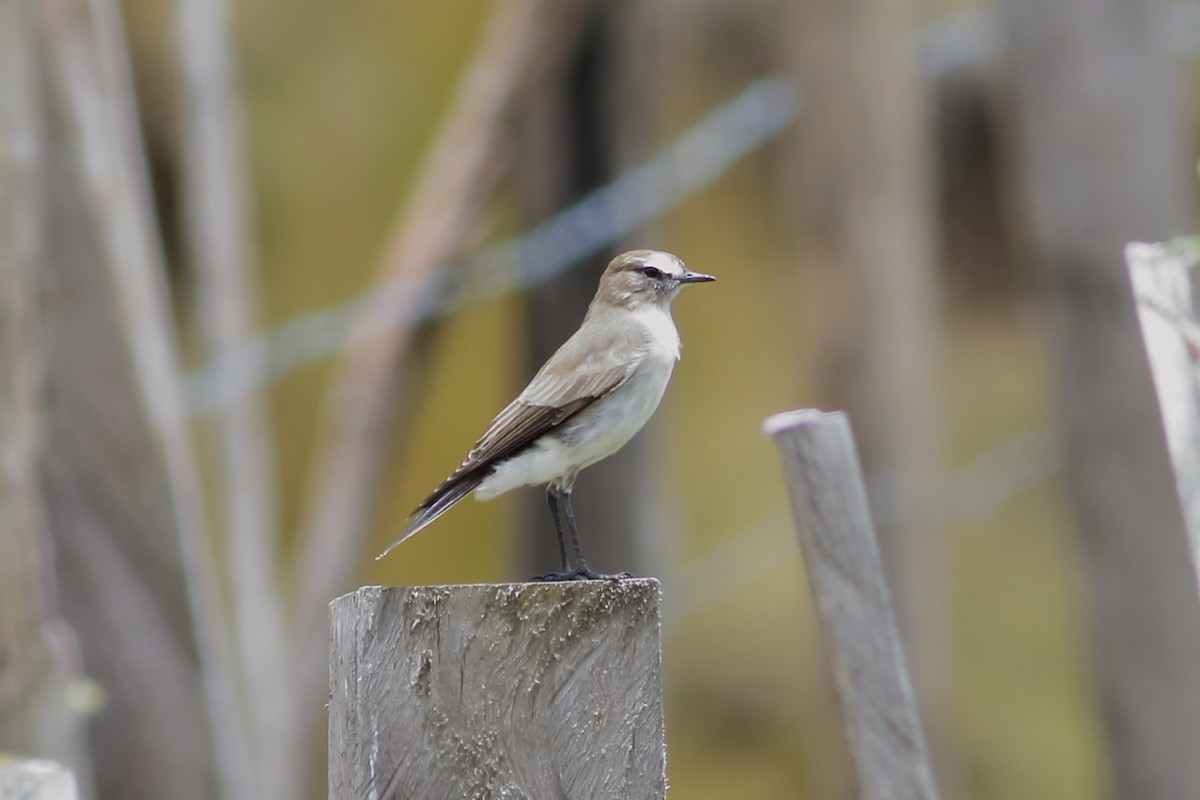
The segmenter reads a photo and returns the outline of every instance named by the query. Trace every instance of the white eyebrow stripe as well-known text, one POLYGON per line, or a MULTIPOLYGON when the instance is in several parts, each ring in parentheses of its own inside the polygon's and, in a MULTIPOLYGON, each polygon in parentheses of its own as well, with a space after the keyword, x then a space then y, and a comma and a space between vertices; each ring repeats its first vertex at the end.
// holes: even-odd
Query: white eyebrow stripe
POLYGON ((653 251, 645 258, 644 262, 646 265, 655 267, 664 273, 673 276, 680 276, 683 272, 682 262, 676 257, 671 254, 660 251, 653 251))

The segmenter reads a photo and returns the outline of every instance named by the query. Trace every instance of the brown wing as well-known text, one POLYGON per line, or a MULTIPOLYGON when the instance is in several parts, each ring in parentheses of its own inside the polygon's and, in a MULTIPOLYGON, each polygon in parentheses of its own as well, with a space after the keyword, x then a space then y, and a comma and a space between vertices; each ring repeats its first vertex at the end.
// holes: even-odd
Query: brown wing
POLYGON ((621 385, 639 364, 647 349, 646 333, 638 327, 631 330, 606 330, 585 325, 551 357, 517 399, 499 413, 456 470, 419 506, 418 510, 428 508, 458 483, 474 473, 514 454, 540 436, 562 424, 604 395, 621 385))

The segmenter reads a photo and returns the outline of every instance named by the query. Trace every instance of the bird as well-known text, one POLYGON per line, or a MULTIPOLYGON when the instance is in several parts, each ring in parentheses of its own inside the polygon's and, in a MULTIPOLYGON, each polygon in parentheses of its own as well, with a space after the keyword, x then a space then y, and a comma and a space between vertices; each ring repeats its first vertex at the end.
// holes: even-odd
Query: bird
POLYGON ((681 340, 670 313, 671 303, 686 284, 716 281, 714 276, 690 270, 678 256, 662 251, 639 249, 620 254, 607 265, 580 328, 546 361, 519 396, 497 415, 457 468, 414 509, 403 532, 377 558, 382 559, 473 491, 478 500, 488 500, 522 486, 546 485, 546 497, 555 526, 562 570, 534 577, 544 581, 619 579, 629 577, 628 573, 606 575, 592 571, 583 555, 571 503, 571 494, 579 471, 615 453, 643 427, 658 406, 681 353, 681 340), (560 515, 565 515, 575 563, 569 560, 560 515))

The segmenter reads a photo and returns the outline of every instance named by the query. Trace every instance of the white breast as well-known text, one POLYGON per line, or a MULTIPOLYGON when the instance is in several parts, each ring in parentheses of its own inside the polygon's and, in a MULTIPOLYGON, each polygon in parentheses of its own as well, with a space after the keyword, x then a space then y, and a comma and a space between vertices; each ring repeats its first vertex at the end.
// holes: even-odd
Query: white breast
POLYGON ((486 500, 522 485, 541 485, 575 470, 584 468, 612 454, 633 437, 649 419, 660 402, 680 352, 680 337, 669 313, 659 307, 634 311, 631 324, 641 324, 649 333, 649 347, 638 368, 622 385, 589 406, 551 435, 546 436, 517 456, 501 464, 475 491, 477 499, 486 500))
POLYGON ((680 359, 681 347, 680 338, 676 327, 668 311, 659 307, 648 307, 632 312, 636 322, 641 324, 650 332, 652 352, 662 357, 668 358, 674 361, 680 359))

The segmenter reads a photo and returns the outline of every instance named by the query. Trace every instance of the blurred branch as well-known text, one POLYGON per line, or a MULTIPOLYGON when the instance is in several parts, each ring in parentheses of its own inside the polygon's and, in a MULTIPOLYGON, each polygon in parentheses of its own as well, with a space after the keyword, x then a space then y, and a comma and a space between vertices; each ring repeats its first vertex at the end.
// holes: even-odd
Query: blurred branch
MULTIPOLYGON (((188 237, 202 340, 207 357, 218 358, 251 340, 257 329, 253 280, 254 247, 250 230, 249 191, 240 112, 234 88, 234 58, 230 51, 228 9, 224 0, 178 0, 178 33, 182 71, 184 202, 188 217, 188 237)), ((269 424, 261 395, 248 391, 223 408, 216 421, 225 540, 243 692, 242 699, 251 727, 252 762, 257 772, 257 798, 298 798, 305 775, 293 766, 300 756, 280 747, 287 738, 279 736, 292 697, 278 570, 278 519, 269 424)))
POLYGON ((84 796, 91 796, 82 720, 70 705, 67 691, 78 675, 79 661, 75 638, 54 607, 53 577, 38 470, 42 444, 41 385, 42 350, 38 312, 37 273, 42 263, 42 158, 39 87, 30 4, 24 0, 0 0, 0 750, 59 760, 79 773, 84 796))
MULTIPOLYGON (((483 204, 499 174, 508 133, 505 116, 524 84, 547 34, 556 30, 572 7, 555 9, 545 0, 514 0, 499 5, 481 46, 462 83, 454 105, 441 130, 386 251, 376 281, 384 286, 405 284, 414 293, 398 304, 394 292, 379 292, 363 305, 352 326, 348 351, 333 385, 318 433, 311 505, 303 515, 295 581, 298 649, 294 662, 306 665, 301 675, 301 702, 319 695, 325 672, 307 667, 316 655, 327 650, 327 605, 352 579, 361 555, 378 474, 384 459, 406 369, 413 327, 393 323, 398 314, 411 314, 412 302, 433 289, 445 262, 457 256, 479 226, 483 204)), ((292 727, 303 733, 309 726, 303 724, 292 727)))
POLYGON ((490 246, 454 265, 443 265, 439 280, 425 286, 407 276, 393 279, 345 303, 299 317, 183 377, 189 412, 198 415, 212 412, 301 365, 335 354, 345 346, 348 329, 373 304, 392 311, 372 321, 372 331, 381 334, 395 327, 415 325, 509 291, 536 287, 580 264, 606 246, 661 216, 697 191, 711 184, 742 158, 773 139, 799 116, 802 104, 792 80, 775 76, 758 80, 696 124, 654 159, 626 173, 551 217, 524 236, 490 246))
POLYGON ((208 535, 198 478, 178 384, 176 337, 165 280, 163 256, 157 236, 119 12, 112 0, 48 0, 41 4, 52 64, 73 134, 86 197, 100 236, 133 365, 136 384, 167 473, 176 533, 179 538, 186 583, 224 797, 252 797, 245 726, 240 714, 231 652, 220 594, 221 581, 208 535))
POLYGON ((103 705, 87 727, 97 795, 125 800, 213 800, 218 779, 212 732, 206 706, 178 539, 171 534, 173 516, 167 474, 139 398, 97 230, 92 224, 73 162, 62 110, 49 103, 46 124, 46 241, 39 297, 44 328, 45 426, 41 474, 62 612, 76 630, 89 677, 102 687, 103 705), (138 770, 129 769, 129 753, 139 753, 138 770))
POLYGON ((20 696, 19 688, 36 676, 34 654, 41 624, 48 614, 49 571, 40 540, 42 523, 36 471, 40 425, 39 416, 35 275, 40 256, 39 171, 40 153, 35 90, 37 84, 24 0, 1 0, 0 5, 0 466, 0 619, 0 708, 20 696))

